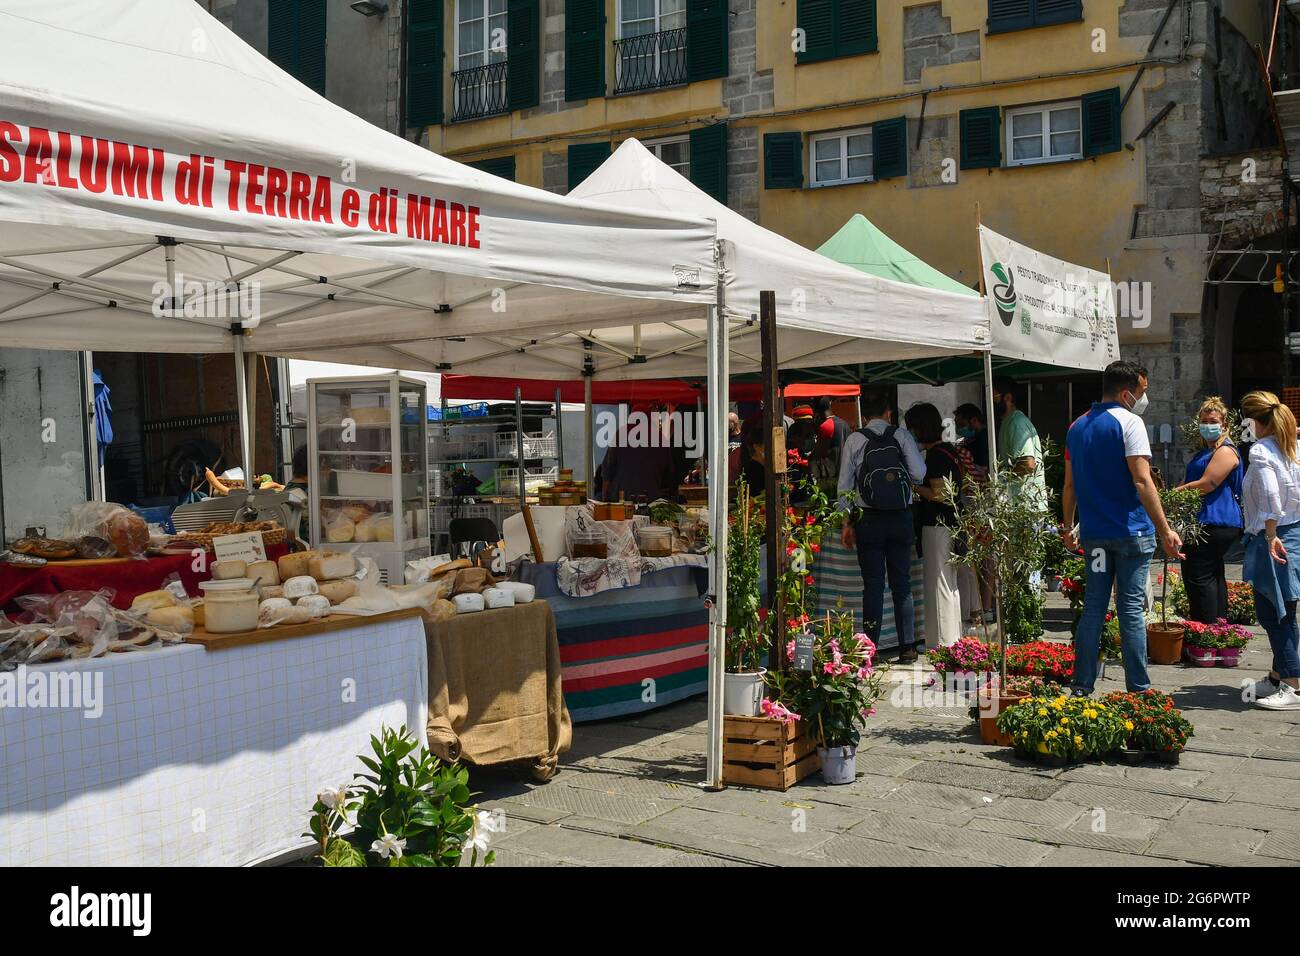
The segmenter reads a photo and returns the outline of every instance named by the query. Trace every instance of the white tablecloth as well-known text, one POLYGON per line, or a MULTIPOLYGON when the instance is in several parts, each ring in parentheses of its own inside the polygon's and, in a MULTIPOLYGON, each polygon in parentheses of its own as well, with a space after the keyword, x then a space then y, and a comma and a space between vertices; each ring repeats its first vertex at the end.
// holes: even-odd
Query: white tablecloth
POLYGON ((382 725, 424 729, 427 711, 427 662, 423 620, 412 618, 359 624, 346 630, 215 651, 191 644, 40 667, 66 673, 102 673, 103 715, 90 719, 81 710, 0 706, 0 865, 236 865, 263 861, 303 845, 309 810, 322 787, 347 784, 382 725))

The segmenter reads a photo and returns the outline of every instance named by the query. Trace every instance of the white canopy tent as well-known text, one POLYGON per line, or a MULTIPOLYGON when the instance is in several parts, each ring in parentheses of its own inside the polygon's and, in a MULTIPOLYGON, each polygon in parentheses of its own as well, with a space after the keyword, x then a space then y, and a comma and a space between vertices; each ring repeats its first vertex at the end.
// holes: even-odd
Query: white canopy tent
MULTIPOLYGON (((831 260, 753 222, 710 197, 633 140, 626 141, 568 197, 627 210, 656 210, 668 215, 715 220, 723 248, 722 301, 729 323, 731 373, 759 372, 758 333, 759 291, 767 288, 776 294, 780 366, 785 369, 978 352, 987 348, 988 322, 980 298, 922 288, 869 275, 831 260)), ((419 369, 526 378, 579 377, 588 366, 594 379, 666 378, 703 373, 706 348, 707 307, 670 313, 652 308, 634 316, 617 304, 606 316, 561 316, 547 329, 540 320, 486 338, 430 339, 402 344, 400 352, 373 341, 351 347, 319 349, 301 345, 281 354, 310 358, 419 369)))
MULTIPOLYGON (((160 0, 5 0, 0 17, 7 53, 0 60, 0 343, 17 347, 120 351, 231 352, 242 376, 244 351, 419 370, 568 378, 585 368, 599 378, 665 377, 709 370, 712 461, 725 460, 727 370, 756 371, 758 291, 771 288, 776 295, 782 367, 986 351, 988 324, 977 300, 864 276, 757 226, 703 194, 632 141, 626 144, 571 197, 561 198, 472 170, 377 129, 328 102, 264 59, 195 4, 160 0)), ((717 553, 712 578, 709 780, 720 781, 721 659, 725 593, 726 487, 714 481, 710 504, 717 553)), ((239 388, 247 458, 246 392, 239 388)))

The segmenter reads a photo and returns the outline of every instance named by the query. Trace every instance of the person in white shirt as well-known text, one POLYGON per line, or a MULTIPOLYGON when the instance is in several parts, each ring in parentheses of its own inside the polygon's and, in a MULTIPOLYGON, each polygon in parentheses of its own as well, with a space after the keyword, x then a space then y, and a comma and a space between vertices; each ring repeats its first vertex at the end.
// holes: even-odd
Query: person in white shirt
POLYGON ((912 511, 913 486, 921 483, 926 475, 925 461, 912 435, 892 424, 893 412, 887 394, 863 395, 862 412, 868 420, 865 427, 849 435, 844 442, 838 482, 839 508, 851 512, 842 529, 842 544, 856 548, 864 583, 863 622, 867 635, 878 644, 883 610, 883 594, 886 578, 891 592, 900 651, 899 663, 914 663, 917 659, 913 598, 911 588, 911 562, 916 542, 912 511))
POLYGON ((1255 705, 1268 710, 1300 710, 1300 661, 1296 611, 1300 593, 1300 460, 1297 456, 1296 420, 1290 409, 1271 392, 1254 391, 1242 398, 1242 417, 1252 423, 1257 441, 1252 445, 1242 488, 1242 504, 1246 537, 1246 550, 1242 577, 1253 586, 1256 616, 1268 635, 1273 652, 1273 671, 1254 686, 1255 705))

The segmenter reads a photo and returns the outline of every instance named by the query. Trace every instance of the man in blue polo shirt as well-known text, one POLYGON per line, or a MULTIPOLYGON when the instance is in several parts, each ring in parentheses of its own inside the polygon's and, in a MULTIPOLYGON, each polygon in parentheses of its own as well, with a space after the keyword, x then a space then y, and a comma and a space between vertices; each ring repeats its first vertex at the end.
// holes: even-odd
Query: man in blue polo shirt
POLYGON ((1101 635, 1111 593, 1115 587, 1127 691, 1140 692, 1149 688, 1144 607, 1149 564, 1157 539, 1170 558, 1181 558, 1181 540, 1167 522, 1149 466, 1150 444, 1141 416, 1147 405, 1147 369, 1130 362, 1116 361, 1103 370, 1102 399, 1072 424, 1067 434, 1062 533, 1068 547, 1074 548, 1073 524, 1077 505, 1080 529, 1079 536, 1087 569, 1085 600, 1075 639, 1074 694, 1091 694, 1095 686, 1101 635))

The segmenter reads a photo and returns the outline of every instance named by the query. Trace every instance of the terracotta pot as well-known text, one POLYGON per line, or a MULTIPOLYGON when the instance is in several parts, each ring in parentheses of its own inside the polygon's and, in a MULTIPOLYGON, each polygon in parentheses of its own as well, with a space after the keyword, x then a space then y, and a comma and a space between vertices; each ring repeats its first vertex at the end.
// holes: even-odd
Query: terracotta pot
POLYGON ((1191 662, 1201 667, 1212 667, 1216 665, 1218 656, 1216 649, 1189 645, 1184 649, 1191 662))
POLYGON ((1021 691, 1011 691, 997 694, 982 692, 979 696, 979 726, 981 741, 986 744, 1002 746, 1013 746, 1013 741, 1010 735, 999 730, 996 725, 996 719, 1002 711, 1028 695, 1021 691))
POLYGON ((1155 624, 1147 625, 1147 642, 1148 656, 1151 662, 1157 664, 1177 664, 1181 660, 1185 632, 1180 628, 1155 624))

